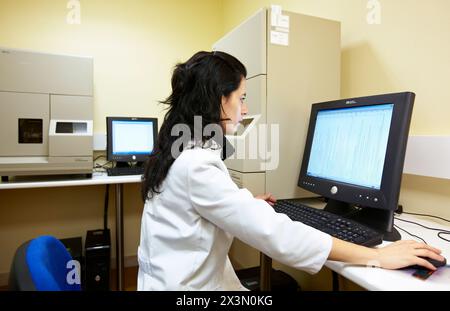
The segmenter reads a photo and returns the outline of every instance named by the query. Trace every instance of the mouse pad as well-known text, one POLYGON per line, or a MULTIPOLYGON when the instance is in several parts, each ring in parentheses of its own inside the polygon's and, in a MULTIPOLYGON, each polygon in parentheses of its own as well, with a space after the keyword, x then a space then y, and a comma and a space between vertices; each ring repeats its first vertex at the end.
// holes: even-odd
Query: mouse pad
POLYGON ((442 283, 449 284, 450 282, 450 266, 445 266, 437 269, 439 270, 433 271, 426 269, 417 269, 412 275, 417 278, 424 280, 430 279, 431 280, 435 283, 442 283))
POLYGON ((416 271, 412 274, 413 276, 422 280, 425 280, 429 278, 429 277, 437 271, 434 271, 426 269, 416 269, 416 271))

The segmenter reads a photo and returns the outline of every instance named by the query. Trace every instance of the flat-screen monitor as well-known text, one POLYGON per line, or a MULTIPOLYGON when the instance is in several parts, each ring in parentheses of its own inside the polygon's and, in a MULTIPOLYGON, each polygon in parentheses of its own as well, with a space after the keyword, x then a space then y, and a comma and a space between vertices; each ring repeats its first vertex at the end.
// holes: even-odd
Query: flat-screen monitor
POLYGON ((149 155, 152 154, 157 135, 157 118, 133 117, 107 117, 107 159, 110 161, 116 161, 117 163, 130 162, 145 162, 149 155))
POLYGON ((384 234, 384 240, 398 240, 400 236, 393 226, 394 213, 397 209, 407 142, 415 94, 410 92, 405 92, 331 101, 312 105, 308 131, 298 186, 329 199, 325 210, 353 219, 369 226, 384 234))

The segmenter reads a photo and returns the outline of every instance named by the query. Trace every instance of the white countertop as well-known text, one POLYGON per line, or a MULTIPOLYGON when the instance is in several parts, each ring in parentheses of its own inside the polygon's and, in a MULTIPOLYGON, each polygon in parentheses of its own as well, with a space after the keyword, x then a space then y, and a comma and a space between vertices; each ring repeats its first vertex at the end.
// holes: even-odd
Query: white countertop
MULTIPOLYGON (((332 270, 359 285, 369 290, 384 291, 450 291, 450 262, 446 266, 440 268, 424 281, 413 276, 415 269, 395 270, 390 270, 363 266, 359 266, 333 261, 327 261, 325 265, 332 270)), ((442 250, 442 254, 449 262, 450 260, 450 243, 440 239, 437 236, 438 231, 432 231, 413 224, 395 220, 395 224, 413 234, 420 236, 429 244, 442 250)), ((429 220, 429 218, 402 214, 396 218, 414 221, 430 227, 441 228, 445 230, 450 230, 448 226, 429 220)), ((413 238, 403 231, 399 230, 403 240, 411 240, 413 238)), ((382 246, 387 245, 391 242, 383 242, 382 246)), ((445 238, 450 238, 448 234, 445 238)))
POLYGON ((13 189, 39 188, 52 187, 80 186, 91 185, 112 184, 135 183, 141 182, 141 175, 111 176, 107 176, 106 173, 94 172, 91 178, 84 177, 79 175, 69 175, 71 176, 63 175, 55 175, 21 178, 17 177, 13 181, 7 182, 0 182, 0 190, 13 189))

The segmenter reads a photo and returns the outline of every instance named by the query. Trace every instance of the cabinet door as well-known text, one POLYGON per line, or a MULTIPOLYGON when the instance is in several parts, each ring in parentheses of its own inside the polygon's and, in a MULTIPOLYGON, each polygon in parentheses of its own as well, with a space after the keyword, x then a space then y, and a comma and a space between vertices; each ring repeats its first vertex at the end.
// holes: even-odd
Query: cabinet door
POLYGON ((13 92, 0 92, 0 156, 48 156, 48 150, 49 102, 49 95, 43 94, 11 93, 13 92))
POLYGON ((213 45, 213 50, 222 51, 231 54, 240 60, 247 67, 247 79, 262 74, 266 74, 266 33, 267 13, 267 9, 262 9, 234 29, 213 45))

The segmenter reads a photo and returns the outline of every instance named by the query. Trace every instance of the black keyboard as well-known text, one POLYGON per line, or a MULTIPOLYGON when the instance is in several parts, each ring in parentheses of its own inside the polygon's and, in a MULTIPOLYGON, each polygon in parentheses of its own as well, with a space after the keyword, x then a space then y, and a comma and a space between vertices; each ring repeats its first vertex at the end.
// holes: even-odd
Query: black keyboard
POLYGON ((115 176, 134 175, 142 175, 144 172, 144 167, 142 166, 138 166, 134 167, 120 167, 108 168, 106 169, 108 177, 109 176, 115 176))
POLYGON ((294 221, 298 221, 342 240, 369 247, 377 245, 382 243, 383 235, 376 231, 355 221, 350 220, 323 210, 318 209, 296 202, 288 200, 278 200, 274 206, 276 212, 285 214, 294 221))

